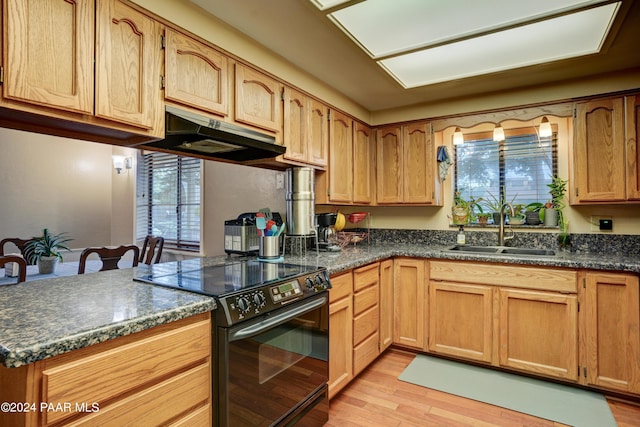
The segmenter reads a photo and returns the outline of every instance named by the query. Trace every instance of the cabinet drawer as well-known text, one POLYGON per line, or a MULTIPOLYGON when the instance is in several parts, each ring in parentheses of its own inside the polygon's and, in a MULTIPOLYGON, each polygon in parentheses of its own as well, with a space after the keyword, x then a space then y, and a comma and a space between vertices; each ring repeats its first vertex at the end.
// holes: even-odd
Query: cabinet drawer
POLYGON ((376 332, 354 348, 353 353, 353 375, 355 376, 370 364, 379 355, 378 340, 378 333, 376 332))
POLYGON ((332 287, 329 292, 330 302, 334 302, 351 295, 353 285, 352 272, 346 273, 331 277, 330 279, 332 287))
POLYGON ((377 305, 379 297, 379 289, 378 285, 375 285, 358 292, 354 294, 354 315, 358 315, 367 309, 375 305, 377 305))
MULTIPOLYGON (((73 426, 83 426, 118 427, 133 424, 142 419, 146 425, 163 425, 179 414, 185 414, 192 408, 201 405, 197 419, 205 420, 205 423, 191 425, 209 425, 211 416, 210 389, 210 363, 205 363, 149 388, 145 389, 111 405, 101 406, 99 411, 68 425, 73 426)), ((196 414, 189 413, 188 417, 191 421, 191 416, 196 414)))
POLYGON ((353 324, 353 344, 356 345, 358 344, 367 337, 378 330, 378 308, 377 305, 359 315, 354 317, 353 324))
MULTIPOLYGON (((45 361, 42 377, 42 400, 54 404, 68 402, 88 402, 100 404, 145 385, 160 381, 165 377, 209 357, 211 349, 210 341, 211 329, 209 313, 196 316, 160 326, 55 357, 45 361)), ((69 416, 74 412, 44 412, 45 420, 47 424, 69 416)))
POLYGON ((430 261, 430 280, 437 280, 502 286, 516 288, 522 288, 544 290, 568 293, 577 293, 577 272, 552 268, 547 268, 499 265, 487 263, 474 263, 438 261, 430 261))
POLYGON ((379 263, 375 263, 354 270, 354 292, 358 292, 360 290, 370 286, 378 283, 379 277, 379 263))

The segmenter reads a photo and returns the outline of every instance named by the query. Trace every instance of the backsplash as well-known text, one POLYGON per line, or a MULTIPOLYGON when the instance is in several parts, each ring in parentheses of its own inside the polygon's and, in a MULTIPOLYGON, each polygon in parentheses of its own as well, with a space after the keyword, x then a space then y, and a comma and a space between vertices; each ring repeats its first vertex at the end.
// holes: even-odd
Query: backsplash
MULTIPOLYGON (((571 234, 571 252, 627 256, 640 256, 640 235, 615 235, 593 234, 571 234)), ((455 245, 457 230, 410 230, 388 229, 370 229, 371 243, 408 243, 417 244, 421 243, 435 245, 455 245)), ((507 246, 520 247, 527 247, 556 250, 558 248, 557 233, 536 233, 518 232, 513 239, 507 242, 507 246)), ((472 231, 466 233, 466 245, 497 245, 497 232, 472 231)))

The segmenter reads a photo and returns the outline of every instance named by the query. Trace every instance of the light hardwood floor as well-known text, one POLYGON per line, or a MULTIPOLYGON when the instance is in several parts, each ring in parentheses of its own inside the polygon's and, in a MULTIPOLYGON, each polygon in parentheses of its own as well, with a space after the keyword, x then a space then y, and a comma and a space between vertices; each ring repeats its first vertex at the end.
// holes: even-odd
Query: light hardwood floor
MULTIPOLYGON (((353 427, 357 426, 376 427, 475 426, 487 427, 491 426, 530 427, 563 426, 561 424, 456 396, 404 382, 396 379, 413 359, 415 354, 395 349, 389 349, 336 396, 331 400, 329 421, 324 427, 353 427)), ((619 427, 640 427, 640 406, 610 400, 609 404, 619 427)))

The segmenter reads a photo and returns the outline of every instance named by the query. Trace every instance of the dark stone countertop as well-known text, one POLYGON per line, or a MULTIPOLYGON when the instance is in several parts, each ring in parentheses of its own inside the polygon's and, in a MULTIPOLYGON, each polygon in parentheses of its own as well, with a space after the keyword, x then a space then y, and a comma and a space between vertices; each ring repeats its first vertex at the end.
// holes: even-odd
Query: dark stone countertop
MULTIPOLYGON (((0 286, 0 363, 7 367, 15 367, 102 342, 215 309, 217 304, 213 298, 197 294, 133 281, 133 276, 146 266, 136 268, 26 282, 18 285, 0 286)), ((491 255, 454 253, 443 251, 448 247, 415 243, 386 243, 349 247, 339 252, 323 252, 307 251, 306 256, 285 255, 285 262, 305 265, 326 267, 331 275, 381 260, 399 256, 502 263, 507 264, 573 268, 640 273, 640 260, 636 257, 627 257, 577 254, 560 252, 556 257, 536 256, 491 255)), ((229 258, 222 256, 202 259, 203 266, 224 263, 229 258)))

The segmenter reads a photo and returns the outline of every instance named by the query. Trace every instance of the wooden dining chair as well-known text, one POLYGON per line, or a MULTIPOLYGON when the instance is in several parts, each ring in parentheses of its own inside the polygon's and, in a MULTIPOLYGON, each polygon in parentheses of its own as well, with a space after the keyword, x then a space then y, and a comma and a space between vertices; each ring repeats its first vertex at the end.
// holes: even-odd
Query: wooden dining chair
POLYGON ((4 255, 0 257, 0 267, 4 267, 6 263, 11 263, 13 262, 18 264, 19 268, 17 283, 26 282, 27 267, 27 263, 24 258, 16 255, 4 255))
MULTIPOLYGON (((26 244, 32 239, 8 238, 0 240, 0 256, 5 256, 5 250, 4 248, 6 244, 10 243, 16 246, 19 251, 26 260, 25 248, 26 244)), ((35 261, 32 263, 26 261, 28 265, 32 265, 36 263, 35 261)))
POLYGON ((135 245, 123 245, 114 248, 100 247, 90 247, 83 250, 80 256, 78 270, 78 274, 84 274, 88 257, 92 254, 97 254, 102 262, 102 266, 99 271, 113 270, 119 268, 118 263, 124 255, 131 251, 133 252, 132 268, 139 264, 139 257, 140 249, 135 245))
POLYGON ((162 253, 164 242, 164 237, 148 235, 145 239, 143 245, 140 255, 139 262, 149 265, 159 263, 162 253))

